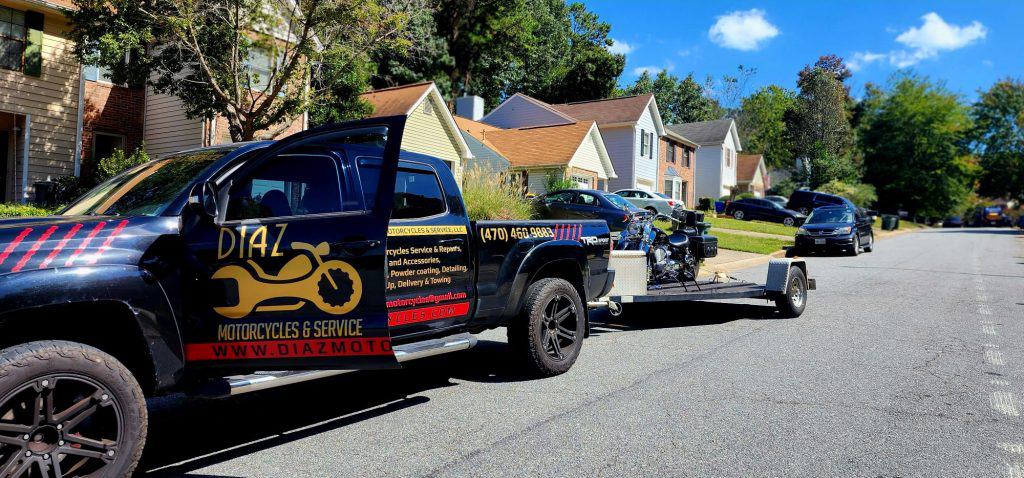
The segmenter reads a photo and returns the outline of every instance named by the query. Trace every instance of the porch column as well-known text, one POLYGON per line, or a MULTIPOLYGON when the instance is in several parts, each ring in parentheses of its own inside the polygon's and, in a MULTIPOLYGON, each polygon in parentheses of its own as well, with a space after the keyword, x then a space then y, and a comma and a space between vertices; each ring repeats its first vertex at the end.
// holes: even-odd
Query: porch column
POLYGON ((29 169, 30 130, 31 120, 31 114, 25 114, 24 117, 23 140, 22 161, 22 196, 21 200, 22 204, 27 203, 28 193, 29 169))

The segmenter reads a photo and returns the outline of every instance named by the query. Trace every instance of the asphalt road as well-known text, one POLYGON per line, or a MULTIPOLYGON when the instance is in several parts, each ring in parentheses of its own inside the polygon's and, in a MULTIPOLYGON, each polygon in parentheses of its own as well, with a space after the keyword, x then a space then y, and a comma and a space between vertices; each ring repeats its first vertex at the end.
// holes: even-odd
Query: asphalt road
MULTIPOLYGON (((503 332, 487 333, 476 349, 411 364, 400 372, 365 372, 219 401, 186 401, 174 398, 152 403, 150 440, 142 468, 166 476, 258 476, 262 477, 425 476, 842 476, 865 477, 926 476, 1024 476, 1024 236, 1003 228, 923 231, 877 242, 876 252, 855 257, 811 257, 808 269, 819 282, 801 319, 778 319, 764 302, 633 307, 617 320, 597 325, 575 367, 566 375, 544 380, 523 380, 506 359, 503 332)), ((764 266, 733 274, 762 281, 764 266)))

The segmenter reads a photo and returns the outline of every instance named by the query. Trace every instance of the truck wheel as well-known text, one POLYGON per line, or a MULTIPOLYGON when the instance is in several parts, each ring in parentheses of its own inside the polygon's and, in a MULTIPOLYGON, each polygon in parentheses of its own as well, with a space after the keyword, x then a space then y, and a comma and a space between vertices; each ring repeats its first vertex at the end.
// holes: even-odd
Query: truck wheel
POLYGON ((777 309, 781 316, 788 318, 795 318, 800 316, 805 309, 807 300, 807 287, 805 275, 799 267, 790 267, 789 280, 784 291, 775 301, 777 309))
POLYGON ((92 476, 119 477, 130 476, 138 464, 146 437, 148 414, 142 390, 130 371, 115 358, 93 347, 65 341, 39 341, 16 346, 0 351, 0 477, 24 477, 47 476, 78 477, 92 476))
POLYGON ((864 252, 865 252, 869 253, 873 251, 874 241, 873 237, 873 233, 871 233, 868 238, 867 245, 866 243, 863 247, 864 252))
POLYGON ((586 324, 586 311, 575 288, 568 282, 561 279, 547 278, 535 282, 528 288, 522 312, 517 321, 508 327, 508 339, 514 353, 521 357, 529 374, 541 376, 554 376, 568 371, 576 360, 580 352, 586 324))

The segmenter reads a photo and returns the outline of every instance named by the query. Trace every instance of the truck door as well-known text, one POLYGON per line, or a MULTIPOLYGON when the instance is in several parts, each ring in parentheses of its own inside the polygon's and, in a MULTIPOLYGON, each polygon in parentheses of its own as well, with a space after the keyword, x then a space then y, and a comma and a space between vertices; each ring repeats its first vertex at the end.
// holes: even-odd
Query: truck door
POLYGON ((387 292, 389 323, 392 337, 407 339, 418 334, 432 333, 466 323, 471 317, 471 296, 473 289, 468 223, 457 186, 446 171, 441 176, 430 163, 404 159, 400 163, 395 184, 394 205, 388 235, 388 265, 387 292))
POLYGON ((185 357, 190 366, 256 370, 390 368, 398 366, 391 348, 386 306, 386 232, 391 211, 404 116, 345 123, 312 130, 278 142, 239 165, 230 166, 213 178, 218 206, 217 219, 183 217, 187 264, 191 264, 192 276, 186 277, 185 320, 185 357), (372 190, 364 190, 355 163, 357 155, 368 153, 383 158, 372 190))

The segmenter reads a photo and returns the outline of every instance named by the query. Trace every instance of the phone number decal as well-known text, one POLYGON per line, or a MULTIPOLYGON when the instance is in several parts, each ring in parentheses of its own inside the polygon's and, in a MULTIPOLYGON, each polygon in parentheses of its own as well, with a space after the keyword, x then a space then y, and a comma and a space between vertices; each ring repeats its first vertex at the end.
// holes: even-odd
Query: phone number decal
POLYGON ((517 240, 533 238, 550 238, 554 236, 554 230, 550 227, 489 227, 480 229, 481 242, 489 242, 496 241, 503 242, 511 240, 517 240))

